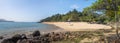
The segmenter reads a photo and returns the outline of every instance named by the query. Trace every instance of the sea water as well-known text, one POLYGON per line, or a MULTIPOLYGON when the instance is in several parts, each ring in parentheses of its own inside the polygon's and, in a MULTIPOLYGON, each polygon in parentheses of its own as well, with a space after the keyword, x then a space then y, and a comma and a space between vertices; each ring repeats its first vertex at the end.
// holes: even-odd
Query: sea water
POLYGON ((0 35, 3 34, 7 34, 13 32, 18 32, 31 31, 39 30, 42 31, 50 31, 58 28, 54 27, 56 26, 45 24, 33 22, 0 22, 0 35))

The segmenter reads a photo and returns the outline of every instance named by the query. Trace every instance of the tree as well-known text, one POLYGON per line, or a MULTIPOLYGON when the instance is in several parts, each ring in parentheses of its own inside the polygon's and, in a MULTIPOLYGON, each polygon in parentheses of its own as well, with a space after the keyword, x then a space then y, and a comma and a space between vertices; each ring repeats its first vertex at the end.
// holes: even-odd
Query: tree
POLYGON ((71 21, 79 21, 79 12, 75 9, 69 14, 71 15, 69 19, 71 19, 71 21))
POLYGON ((96 18, 97 14, 92 12, 91 13, 92 9, 91 11, 87 11, 89 10, 87 9, 82 12, 80 12, 75 9, 72 9, 74 10, 67 12, 69 13, 63 14, 56 14, 50 17, 44 18, 46 19, 41 20, 41 22, 57 22, 64 21, 65 22, 69 20, 72 22, 76 22, 81 21, 86 22, 90 22, 94 21, 97 17, 96 18))
MULTIPOLYGON (((93 5, 88 8, 90 8, 94 10, 95 11, 103 11, 106 15, 107 16, 112 19, 110 20, 113 21, 111 20, 115 20, 116 24, 119 20, 119 17, 117 16, 120 16, 120 0, 98 0, 94 3, 93 4, 93 5)), ((115 28, 116 28, 116 33, 119 38, 120 38, 118 34, 118 31, 117 24, 115 28)))

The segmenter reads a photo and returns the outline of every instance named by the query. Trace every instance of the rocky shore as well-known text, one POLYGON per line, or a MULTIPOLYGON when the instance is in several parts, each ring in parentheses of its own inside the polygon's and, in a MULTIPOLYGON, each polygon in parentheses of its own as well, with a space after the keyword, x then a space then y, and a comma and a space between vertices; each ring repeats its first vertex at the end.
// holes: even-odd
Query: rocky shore
MULTIPOLYGON (((41 32, 37 30, 38 31, 35 31, 32 33, 28 35, 24 34, 17 34, 9 38, 5 38, 4 36, 0 36, 1 43, 109 43, 107 42, 111 43, 115 43, 117 39, 116 38, 114 35, 115 38, 111 37, 113 36, 107 37, 104 36, 105 31, 107 34, 107 32, 112 32, 107 30, 106 32, 105 30, 103 31, 104 30, 92 31, 74 31, 60 32, 54 32, 46 33, 42 34, 41 32)), ((118 39, 117 43, 119 41, 118 39)))

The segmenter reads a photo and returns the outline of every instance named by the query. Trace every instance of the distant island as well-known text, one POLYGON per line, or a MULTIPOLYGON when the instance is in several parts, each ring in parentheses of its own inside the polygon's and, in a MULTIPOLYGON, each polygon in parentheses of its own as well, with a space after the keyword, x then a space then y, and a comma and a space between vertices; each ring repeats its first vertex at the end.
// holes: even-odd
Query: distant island
POLYGON ((9 21, 4 19, 0 19, 0 22, 15 22, 13 21, 9 21))

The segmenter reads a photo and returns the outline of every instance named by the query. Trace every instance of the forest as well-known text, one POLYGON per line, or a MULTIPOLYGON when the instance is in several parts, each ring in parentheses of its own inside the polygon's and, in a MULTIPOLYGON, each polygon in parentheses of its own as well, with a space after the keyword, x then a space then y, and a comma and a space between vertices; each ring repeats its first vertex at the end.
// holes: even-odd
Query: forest
POLYGON ((113 22, 119 22, 120 10, 120 0, 96 0, 96 2, 94 2, 91 6, 84 8, 84 10, 80 12, 81 11, 77 11, 77 9, 74 9, 70 11, 65 14, 60 14, 60 13, 50 16, 52 17, 48 17, 46 18, 41 20, 40 22, 69 22, 67 21, 72 22, 87 22, 100 23, 105 24, 113 22))

